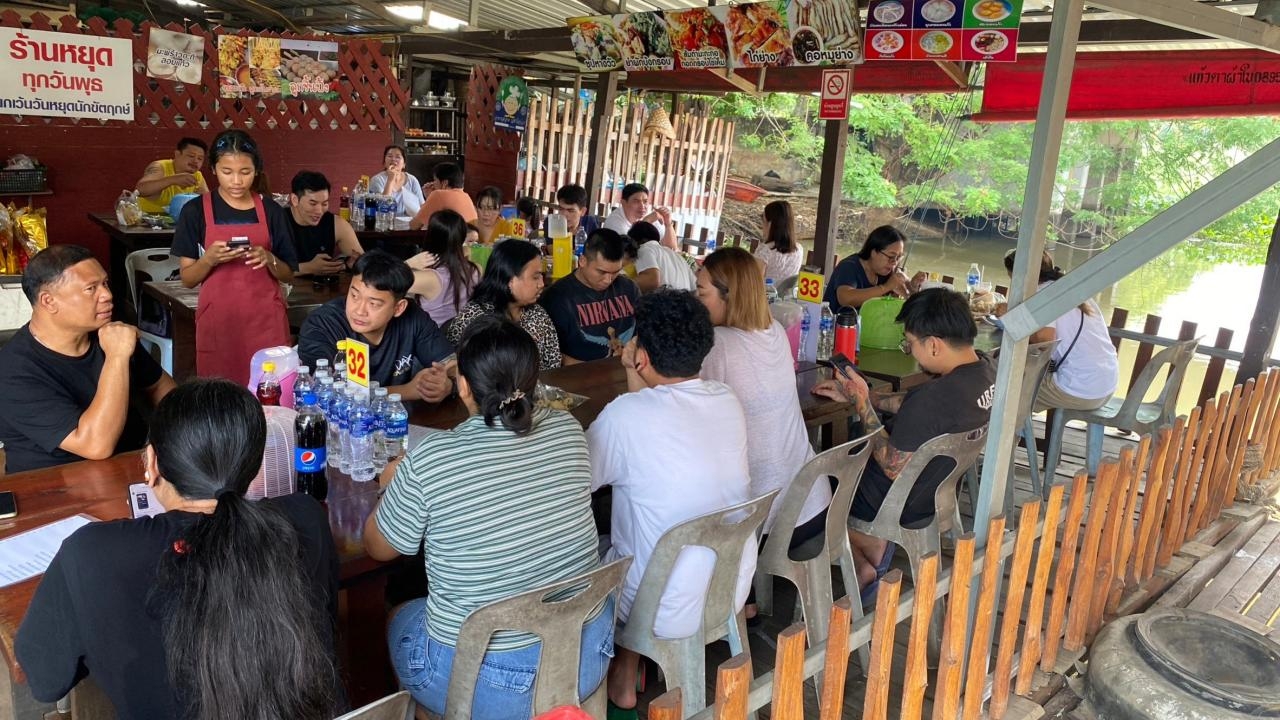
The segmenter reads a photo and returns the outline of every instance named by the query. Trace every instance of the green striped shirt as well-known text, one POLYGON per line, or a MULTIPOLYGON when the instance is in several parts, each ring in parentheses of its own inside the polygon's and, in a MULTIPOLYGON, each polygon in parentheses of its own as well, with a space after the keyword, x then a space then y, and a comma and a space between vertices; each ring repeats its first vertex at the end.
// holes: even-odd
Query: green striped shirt
MULTIPOLYGON (((430 591, 427 598, 427 631, 432 639, 454 647, 464 619, 480 606, 590 571, 598 565, 597 540, 590 503, 590 467, 585 436, 578 422, 568 412, 536 410, 533 431, 518 437, 495 420, 495 427, 486 427, 482 416, 472 416, 452 430, 429 435, 403 460, 376 513, 378 529, 398 552, 412 556, 425 539, 425 562, 430 591)), ((504 631, 493 635, 488 650, 507 650, 529 646, 538 640, 532 634, 504 631)))

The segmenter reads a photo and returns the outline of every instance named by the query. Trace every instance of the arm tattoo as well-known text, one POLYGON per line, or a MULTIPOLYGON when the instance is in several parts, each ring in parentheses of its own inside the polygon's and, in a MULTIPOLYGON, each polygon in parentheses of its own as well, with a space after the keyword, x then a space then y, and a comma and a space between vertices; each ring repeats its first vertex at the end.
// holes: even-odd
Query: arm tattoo
POLYGON ((873 451, 873 455, 883 471, 891 479, 896 480, 914 453, 897 449, 892 444, 886 437, 884 442, 880 443, 873 451))

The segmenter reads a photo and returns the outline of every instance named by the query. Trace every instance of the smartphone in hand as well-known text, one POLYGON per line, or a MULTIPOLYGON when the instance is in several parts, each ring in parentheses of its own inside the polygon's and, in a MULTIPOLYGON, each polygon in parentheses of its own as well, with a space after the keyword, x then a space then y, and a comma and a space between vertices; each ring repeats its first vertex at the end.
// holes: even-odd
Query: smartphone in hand
POLYGON ((857 368, 846 356, 841 353, 834 353, 829 360, 821 360, 817 363, 842 373, 847 377, 851 378, 857 374, 857 368))

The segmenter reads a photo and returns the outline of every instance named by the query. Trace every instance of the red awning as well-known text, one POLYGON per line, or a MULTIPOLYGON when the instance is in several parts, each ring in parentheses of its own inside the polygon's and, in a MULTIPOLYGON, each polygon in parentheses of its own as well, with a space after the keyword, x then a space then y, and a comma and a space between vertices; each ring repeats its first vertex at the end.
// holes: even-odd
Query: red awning
MULTIPOLYGON (((1066 118, 1079 120, 1181 118, 1261 115, 1280 114, 1280 55, 1258 50, 1081 53, 1076 58, 1066 118)), ((1021 56, 1016 64, 988 64, 981 112, 971 119, 982 122, 1015 122, 1034 121, 1044 72, 1045 55, 1021 56)))

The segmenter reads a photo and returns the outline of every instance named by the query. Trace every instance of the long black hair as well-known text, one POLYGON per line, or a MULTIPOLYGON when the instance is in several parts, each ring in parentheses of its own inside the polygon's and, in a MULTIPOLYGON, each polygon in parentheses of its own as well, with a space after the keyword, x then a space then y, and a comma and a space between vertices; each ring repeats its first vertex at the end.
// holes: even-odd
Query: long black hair
POLYGON ((252 192, 264 195, 269 192, 268 180, 264 168, 262 155, 257 144, 246 131, 236 129, 229 129, 222 132, 216 136, 209 153, 209 166, 216 172, 217 161, 224 155, 237 154, 245 154, 251 158, 255 171, 255 176, 251 188, 252 192))
POLYGON ((902 232, 892 225, 883 225, 876 228, 869 233, 857 255, 861 260, 869 260, 873 252, 878 251, 882 252, 888 247, 899 242, 906 243, 906 237, 902 232))
POLYGON ((789 201, 778 200, 768 203, 763 210, 763 217, 769 224, 768 236, 764 240, 766 244, 771 245, 776 252, 783 254, 789 254, 796 249, 794 222, 794 213, 789 201))
POLYGON ((152 597, 163 609, 163 636, 171 685, 183 706, 185 717, 200 720, 235 717, 268 720, 279 718, 332 718, 338 705, 335 663, 324 639, 332 624, 322 609, 306 599, 314 596, 301 565, 298 534, 286 518, 268 506, 248 501, 243 496, 261 466, 267 427, 261 406, 245 388, 221 379, 191 381, 176 388, 159 403, 151 423, 150 440, 162 476, 186 499, 217 499, 213 513, 200 516, 163 556, 152 597))
POLYGON ((519 275, 532 260, 541 257, 541 251, 528 241, 512 239, 496 244, 486 265, 483 276, 474 291, 471 298, 473 302, 487 303, 493 306, 496 314, 506 318, 509 305, 515 301, 510 289, 510 282, 519 275))
POLYGON ((493 427, 495 418, 499 419, 503 427, 521 436, 532 431, 534 402, 540 362, 537 344, 526 331, 503 317, 484 315, 468 326, 457 351, 458 370, 467 381, 475 402, 487 426, 493 427))
POLYGON ((467 223, 460 214, 452 210, 444 209, 431 214, 425 229, 427 247, 439 248, 436 261, 431 267, 446 269, 450 276, 455 311, 459 310, 463 303, 463 289, 469 291, 475 286, 479 268, 469 258, 464 247, 467 230, 467 223))

